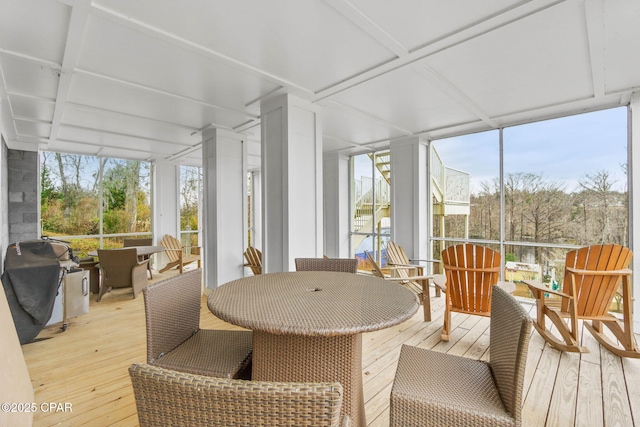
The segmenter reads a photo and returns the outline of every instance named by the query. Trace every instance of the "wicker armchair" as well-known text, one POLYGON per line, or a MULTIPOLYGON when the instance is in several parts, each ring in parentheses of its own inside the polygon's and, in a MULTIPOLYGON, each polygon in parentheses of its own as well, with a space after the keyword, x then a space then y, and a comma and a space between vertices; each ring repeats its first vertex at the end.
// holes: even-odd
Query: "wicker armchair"
POLYGON ((223 426, 227 427, 242 426, 339 426, 339 421, 343 395, 342 386, 338 383, 280 383, 222 379, 177 372, 145 364, 134 364, 129 368, 138 414, 140 427, 191 426, 223 426))
POLYGON ((402 349, 391 393, 390 427, 411 426, 520 426, 523 384, 532 321, 527 313, 514 298, 498 286, 494 286, 493 291, 490 326, 490 363, 404 345, 402 349))
POLYGON ((121 288, 132 287, 133 291, 133 298, 148 285, 148 280, 146 275, 148 260, 140 262, 138 260, 136 248, 124 248, 122 249, 101 249, 97 250, 101 275, 97 300, 98 303, 105 294, 113 288, 121 288))
POLYGON ((197 269, 161 281, 148 287, 143 290, 145 308, 147 341, 147 363, 182 372, 226 378, 232 378, 243 374, 242 370, 249 365, 252 347, 252 335, 251 331, 205 330, 199 328, 201 300, 201 287, 202 269, 197 269))
POLYGON ((295 258, 296 271, 329 271, 338 272, 357 273, 357 267, 358 263, 357 259, 339 258, 295 258))
MULTIPOLYGON (((124 238, 123 243, 123 247, 128 248, 126 247, 147 246, 152 246, 152 238, 124 238)), ((149 263, 147 263, 147 269, 149 273, 149 279, 153 279, 150 260, 150 255, 144 255, 139 257, 139 261, 149 260, 149 263)))

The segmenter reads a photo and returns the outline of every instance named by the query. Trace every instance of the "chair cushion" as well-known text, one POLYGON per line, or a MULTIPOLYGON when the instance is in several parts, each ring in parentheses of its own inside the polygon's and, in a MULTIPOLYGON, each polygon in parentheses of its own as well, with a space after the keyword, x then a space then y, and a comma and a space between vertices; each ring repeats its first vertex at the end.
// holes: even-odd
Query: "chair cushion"
POLYGON ((201 329, 191 337, 171 351, 153 362, 154 365, 182 372, 222 378, 232 378, 249 363, 252 349, 252 333, 247 331, 210 330, 201 329))
POLYGON ((405 345, 402 347, 391 395, 391 403, 390 412, 391 426, 435 426, 454 425, 458 426, 473 425, 481 426, 496 425, 514 426, 515 422, 503 405, 495 385, 489 363, 405 345))

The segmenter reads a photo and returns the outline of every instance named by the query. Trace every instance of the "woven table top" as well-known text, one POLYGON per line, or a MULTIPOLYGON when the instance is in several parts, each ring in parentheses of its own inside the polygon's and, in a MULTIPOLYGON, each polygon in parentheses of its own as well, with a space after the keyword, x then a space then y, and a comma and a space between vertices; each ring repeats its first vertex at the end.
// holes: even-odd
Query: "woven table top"
POLYGON ((410 318, 418 309, 418 300, 414 293, 398 284, 378 278, 350 273, 315 272, 292 272, 263 274, 232 281, 221 286, 212 292, 208 299, 208 306, 212 313, 227 322, 253 330, 277 334, 290 334, 316 336, 346 335, 377 330, 396 325, 410 318))

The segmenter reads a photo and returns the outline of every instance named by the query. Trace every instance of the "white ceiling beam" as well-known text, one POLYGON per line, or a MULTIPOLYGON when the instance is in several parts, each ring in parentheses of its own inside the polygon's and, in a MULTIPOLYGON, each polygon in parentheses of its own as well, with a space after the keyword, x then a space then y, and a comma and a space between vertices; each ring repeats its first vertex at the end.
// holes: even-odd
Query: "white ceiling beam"
POLYGON ((323 0, 330 6, 353 23, 376 41, 398 57, 406 56, 410 51, 404 46, 379 25, 371 19, 363 12, 355 7, 352 3, 347 0, 323 0))
POLYGON ((0 56, 10 57, 34 63, 57 71, 61 70, 62 66, 61 64, 51 61, 35 57, 25 54, 5 49, 0 49, 0 56))
POLYGON ((6 91, 6 94, 11 97, 19 97, 26 98, 49 103, 53 104, 57 101, 53 98, 46 97, 24 93, 12 91, 6 91))
POLYGON ((9 99, 5 78, 2 70, 0 67, 0 102, 3 102, 5 105, 0 106, 0 120, 5 139, 11 141, 17 141, 17 130, 15 120, 12 119, 14 115, 13 109, 9 99))
POLYGON ((254 119, 254 120, 249 121, 238 126, 232 129, 232 131, 238 133, 247 132, 248 130, 260 125, 262 120, 258 119, 254 119))
POLYGON ((30 117, 18 116, 14 116, 13 120, 18 121, 33 123, 37 123, 51 125, 52 123, 51 121, 47 120, 38 119, 30 117))
POLYGON ((412 51, 408 54, 357 75, 339 83, 317 92, 310 101, 318 101, 400 68, 408 66, 427 57, 505 26, 548 9, 567 0, 532 0, 475 24, 467 28, 412 51))
POLYGON ((202 145, 202 142, 199 143, 189 148, 179 151, 179 152, 165 158, 165 159, 169 161, 173 161, 186 156, 196 151, 197 150, 201 149, 202 145))
POLYGON ((60 71, 58 87, 56 98, 56 104, 54 109, 50 139, 55 141, 59 129, 66 101, 68 97, 73 73, 77 63, 82 43, 91 5, 91 0, 75 0, 72 10, 66 41, 62 64, 60 71))
MULTIPOLYGON (((400 58, 409 54, 409 50, 405 47, 382 28, 347 0, 323 0, 356 25, 383 46, 400 58)), ((439 88, 442 92, 453 100, 466 110, 475 115, 481 120, 493 127, 497 127, 497 124, 476 104, 467 97, 456 87, 423 63, 414 63, 409 65, 416 73, 426 80, 439 88)), ((384 124, 391 126, 389 123, 384 124)))
MULTIPOLYGON (((58 139, 55 141, 51 141, 49 142, 64 144, 78 144, 84 146, 89 146, 99 148, 95 154, 97 156, 101 155, 102 151, 110 149, 118 150, 122 154, 118 154, 119 158, 125 159, 132 157, 127 157, 127 153, 142 153, 148 156, 149 152, 148 150, 144 150, 138 149, 134 146, 127 146, 125 150, 120 146, 106 145, 102 142, 98 143, 89 142, 85 141, 79 141, 67 139, 58 139)), ((71 153, 83 154, 83 153, 75 151, 64 151, 71 153)))
POLYGON ((183 146, 190 146, 193 144, 187 143, 183 143, 178 140, 165 140, 156 138, 152 138, 129 133, 100 129, 95 128, 76 125, 62 123, 61 127, 83 131, 95 132, 104 135, 110 135, 128 138, 128 139, 137 140, 156 142, 161 143, 173 144, 183 146))
POLYGON ((430 67, 423 63, 414 65, 413 69, 416 73, 426 80, 440 89, 440 91, 453 100, 464 109, 471 113, 490 126, 496 128, 499 126, 497 122, 491 119, 491 117, 474 102, 469 98, 458 88, 436 72, 430 67))
POLYGON ((585 11, 587 31, 588 45, 590 55, 592 80, 594 95, 597 98, 605 95, 605 85, 604 44, 604 27, 603 10, 604 6, 602 0, 585 0, 585 11))

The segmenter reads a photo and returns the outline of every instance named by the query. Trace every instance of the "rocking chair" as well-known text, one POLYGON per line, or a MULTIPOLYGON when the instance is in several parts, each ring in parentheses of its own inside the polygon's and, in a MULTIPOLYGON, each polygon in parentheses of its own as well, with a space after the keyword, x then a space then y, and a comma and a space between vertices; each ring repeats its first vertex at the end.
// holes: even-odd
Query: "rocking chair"
POLYGON ((564 281, 562 291, 555 291, 536 281, 525 281, 536 299, 537 319, 533 324, 542 337, 553 347, 561 351, 580 352, 586 353, 590 350, 578 344, 578 320, 585 320, 584 325, 602 346, 618 356, 640 358, 640 352, 634 338, 632 327, 631 271, 628 267, 632 257, 631 249, 618 245, 608 244, 590 246, 571 251, 566 256, 564 281), (622 321, 610 313, 610 307, 622 283, 622 321), (545 315, 555 325, 562 339, 558 339, 545 326, 545 315), (619 344, 605 335, 602 325, 606 325, 619 344))

